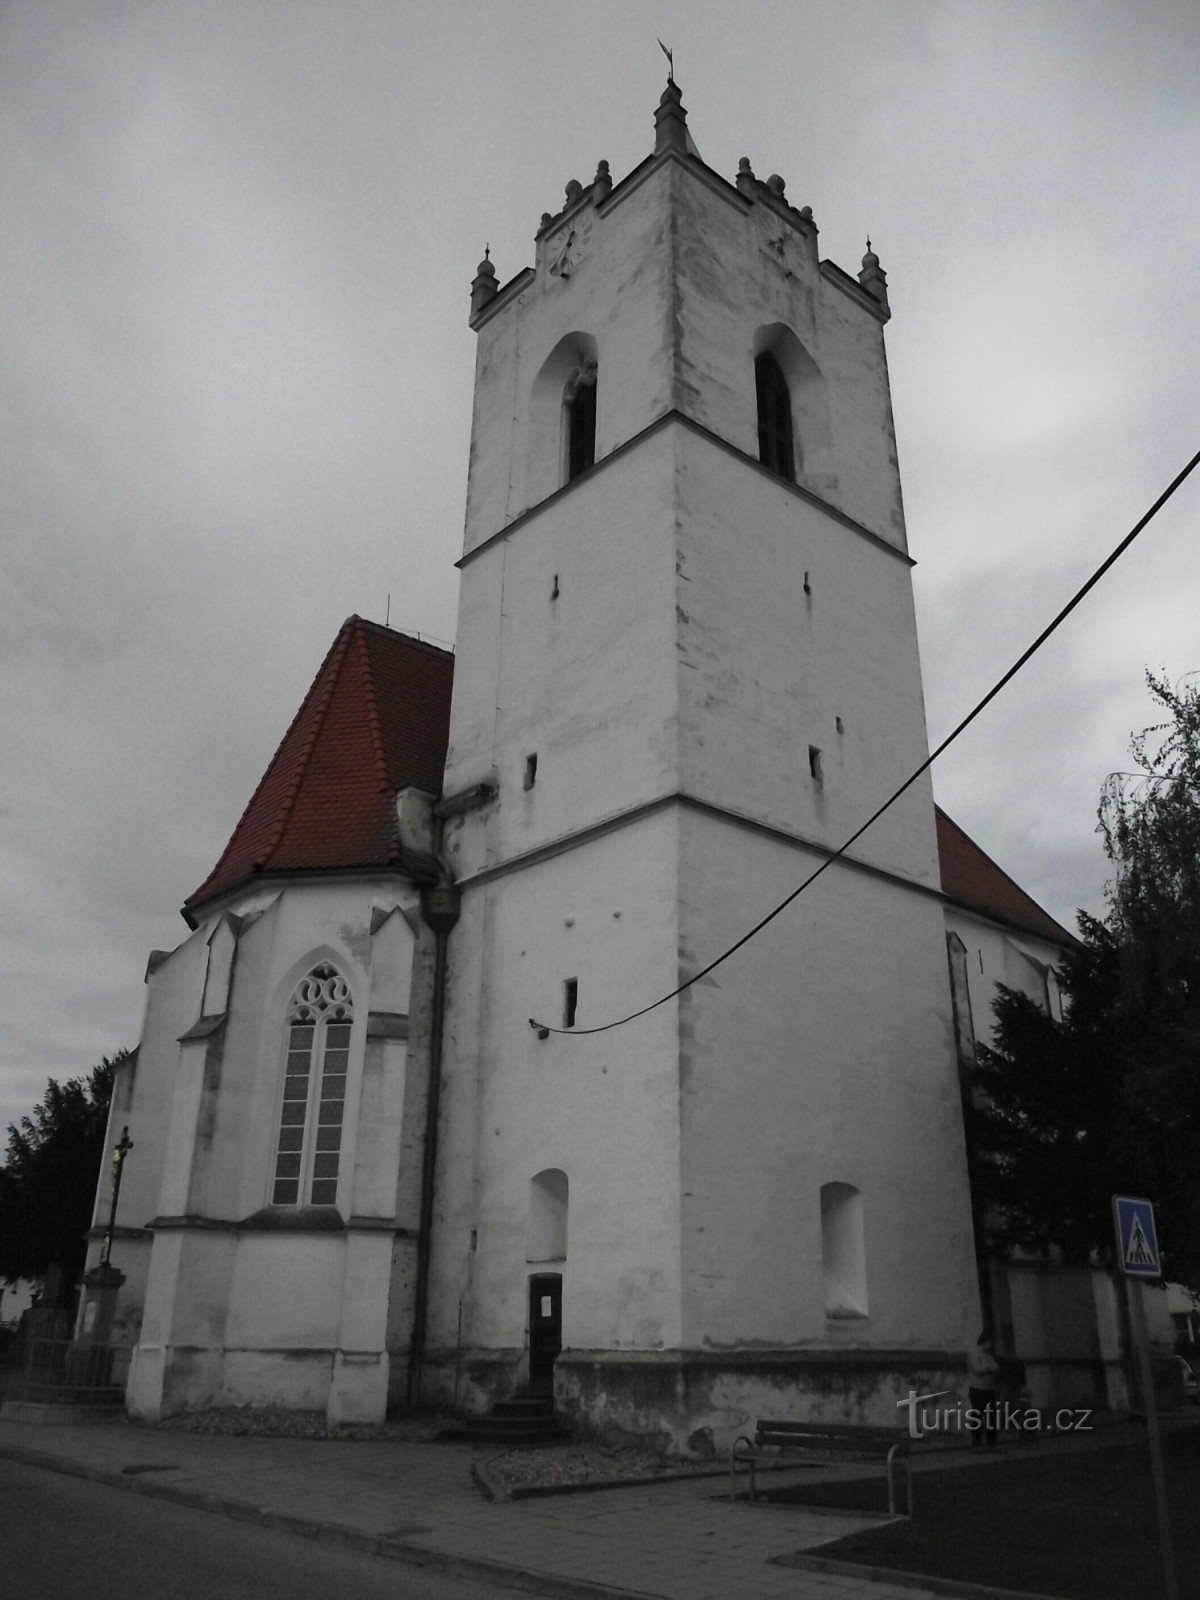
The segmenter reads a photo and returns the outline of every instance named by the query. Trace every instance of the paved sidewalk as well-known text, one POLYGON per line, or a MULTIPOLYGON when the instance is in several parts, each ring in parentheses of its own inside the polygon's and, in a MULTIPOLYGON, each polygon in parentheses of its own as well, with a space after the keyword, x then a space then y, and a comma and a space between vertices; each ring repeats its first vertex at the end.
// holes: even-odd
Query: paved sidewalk
POLYGON ((773 1557, 808 1549, 872 1524, 869 1519, 782 1507, 728 1503, 725 1478, 714 1476, 490 1504, 475 1486, 469 1470, 482 1451, 467 1444, 369 1443, 194 1435, 139 1427, 126 1422, 44 1427, 4 1420, 0 1422, 0 1454, 237 1516, 330 1539, 341 1538, 398 1558, 442 1567, 461 1575, 497 1579, 550 1596, 615 1595, 687 1600, 921 1600, 932 1591, 771 1565, 773 1557))

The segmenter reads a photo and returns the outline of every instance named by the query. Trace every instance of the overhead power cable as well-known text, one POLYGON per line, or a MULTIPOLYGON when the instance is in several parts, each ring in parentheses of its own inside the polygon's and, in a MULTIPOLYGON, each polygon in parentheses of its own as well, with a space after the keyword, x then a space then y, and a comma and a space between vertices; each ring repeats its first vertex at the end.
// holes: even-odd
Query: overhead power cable
POLYGON ((725 951, 670 992, 631 1013, 604 1024, 588 1028, 556 1028, 529 1018, 530 1026, 542 1034, 556 1033, 573 1038, 612 1030, 642 1017, 685 992, 751 941, 802 894, 836 861, 916 782, 981 713, 1044 644, 1117 561, 1200 463, 1198 451, 1121 541, 1019 657, 931 753, 873 813, 795 889, 725 951))

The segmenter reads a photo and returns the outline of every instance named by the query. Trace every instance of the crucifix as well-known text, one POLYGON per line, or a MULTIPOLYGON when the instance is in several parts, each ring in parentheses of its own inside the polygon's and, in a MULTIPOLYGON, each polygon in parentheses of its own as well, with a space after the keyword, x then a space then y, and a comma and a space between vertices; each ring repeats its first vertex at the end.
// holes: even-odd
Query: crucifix
POLYGON ((109 1266, 121 1179, 125 1160, 134 1143, 128 1137, 128 1125, 123 1127, 121 1139, 112 1152, 112 1191, 109 1220, 103 1236, 99 1262, 101 1266, 109 1266))

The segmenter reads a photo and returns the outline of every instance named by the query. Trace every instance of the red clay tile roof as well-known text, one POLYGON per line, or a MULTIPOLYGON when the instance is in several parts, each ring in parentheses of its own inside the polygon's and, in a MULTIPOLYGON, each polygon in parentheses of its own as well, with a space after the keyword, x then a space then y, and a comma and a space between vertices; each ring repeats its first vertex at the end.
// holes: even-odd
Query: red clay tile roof
POLYGON ((1058 943, 1075 943, 1073 936, 1053 919, 981 850, 940 808, 935 806, 937 838, 942 891, 950 899, 966 907, 1058 943))
POLYGON ((354 615, 345 622, 212 873, 185 903, 185 917, 200 904, 260 873, 399 866, 400 852, 395 809, 396 792, 409 784, 439 795, 447 747, 453 655, 354 615))

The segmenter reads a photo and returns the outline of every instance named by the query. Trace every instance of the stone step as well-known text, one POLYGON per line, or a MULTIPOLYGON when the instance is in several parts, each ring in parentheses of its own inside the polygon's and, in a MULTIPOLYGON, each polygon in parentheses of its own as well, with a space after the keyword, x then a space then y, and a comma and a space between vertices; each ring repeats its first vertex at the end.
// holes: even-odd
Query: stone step
POLYGON ((515 1448, 536 1444, 568 1442, 570 1435, 569 1430, 552 1417, 500 1417, 489 1415, 476 1418, 462 1418, 440 1432, 439 1438, 446 1440, 475 1442, 480 1441, 505 1443, 515 1448))
POLYGON ((523 1417, 552 1418, 554 1414, 553 1400, 549 1397, 519 1396, 495 1401, 490 1414, 496 1417, 523 1417))

